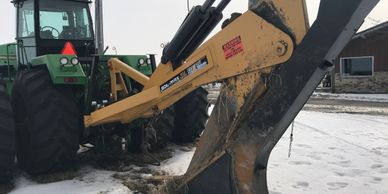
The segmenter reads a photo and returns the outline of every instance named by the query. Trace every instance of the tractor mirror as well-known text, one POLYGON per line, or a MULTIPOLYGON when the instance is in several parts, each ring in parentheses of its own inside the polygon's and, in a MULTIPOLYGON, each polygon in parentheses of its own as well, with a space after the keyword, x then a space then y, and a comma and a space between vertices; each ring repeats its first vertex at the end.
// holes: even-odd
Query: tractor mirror
POLYGON ((63 21, 67 21, 68 19, 67 15, 65 14, 63 14, 63 21))

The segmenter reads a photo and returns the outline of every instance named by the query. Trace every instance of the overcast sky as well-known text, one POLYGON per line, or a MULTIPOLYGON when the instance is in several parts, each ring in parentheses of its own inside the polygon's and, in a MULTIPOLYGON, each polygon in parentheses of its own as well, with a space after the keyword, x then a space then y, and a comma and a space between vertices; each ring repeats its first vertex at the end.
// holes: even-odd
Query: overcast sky
MULTIPOLYGON (((168 42, 173 36, 187 14, 187 7, 186 0, 143 0, 141 1, 115 0, 104 1, 104 22, 105 44, 111 48, 116 47, 118 54, 142 54, 151 53, 160 54, 162 50, 160 46, 161 43, 168 42)), ((14 41, 15 31, 15 10, 12 4, 7 0, 1 0, 0 5, 0 44, 14 41)), ((388 0, 380 0, 380 3, 366 20, 362 28, 365 29, 388 20, 388 0)), ((225 18, 233 12, 242 12, 246 10, 249 1, 233 0, 224 13, 225 18)), ((320 0, 306 0, 311 24, 316 16, 320 0)), ((202 4, 205 0, 190 0, 191 6, 198 4, 202 4)), ((108 53, 114 53, 110 48, 108 53)))

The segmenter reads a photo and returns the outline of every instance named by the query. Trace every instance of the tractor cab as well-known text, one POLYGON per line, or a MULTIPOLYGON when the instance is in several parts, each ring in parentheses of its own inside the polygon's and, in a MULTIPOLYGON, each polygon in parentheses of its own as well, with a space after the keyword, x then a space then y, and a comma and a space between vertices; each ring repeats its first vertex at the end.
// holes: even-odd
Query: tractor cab
POLYGON ((91 16, 89 8, 89 1, 85 0, 15 0, 12 1, 17 9, 17 34, 16 38, 18 45, 18 64, 27 65, 34 57, 50 54, 74 54, 81 58, 89 56, 95 52, 95 44, 93 28, 91 16))

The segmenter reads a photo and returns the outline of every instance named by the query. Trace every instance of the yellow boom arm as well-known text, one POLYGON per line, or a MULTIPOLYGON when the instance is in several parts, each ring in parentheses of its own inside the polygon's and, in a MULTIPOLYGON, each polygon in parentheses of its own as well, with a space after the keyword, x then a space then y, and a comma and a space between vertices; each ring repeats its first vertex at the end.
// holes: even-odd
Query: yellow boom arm
MULTIPOLYGON (((116 99, 118 89, 126 90, 125 85, 121 84, 117 85, 117 80, 122 80, 120 72, 127 75, 144 86, 144 90, 140 93, 127 98, 104 108, 98 110, 85 117, 85 127, 100 125, 105 123, 114 122, 128 123, 138 118, 147 118, 170 106, 189 93, 201 85, 241 75, 248 75, 245 81, 248 82, 248 78, 252 82, 258 79, 261 73, 270 73, 274 65, 282 63, 288 60, 292 54, 294 43, 290 36, 251 11, 247 11, 235 21, 205 43, 199 48, 177 69, 173 70, 171 63, 165 64, 160 64, 151 78, 149 78, 117 59, 111 59, 108 63, 110 68, 113 97, 116 99)), ((296 20, 299 28, 298 31, 305 33, 306 29, 304 15, 300 14, 296 20)), ((253 87, 252 83, 242 87, 253 87)), ((239 96, 244 97, 244 92, 239 96)), ((297 6, 301 9, 305 7, 297 6)), ((300 38, 302 34, 297 34, 300 38)))

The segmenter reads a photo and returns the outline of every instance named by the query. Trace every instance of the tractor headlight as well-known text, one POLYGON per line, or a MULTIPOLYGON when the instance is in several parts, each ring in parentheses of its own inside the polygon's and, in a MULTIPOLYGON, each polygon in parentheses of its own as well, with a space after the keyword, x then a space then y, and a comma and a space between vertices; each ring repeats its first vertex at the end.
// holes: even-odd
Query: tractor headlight
POLYGON ((79 62, 78 58, 75 57, 71 59, 71 64, 73 65, 77 65, 79 62))
POLYGON ((147 65, 151 65, 151 59, 149 57, 146 61, 147 65))
POLYGON ((69 61, 68 58, 64 57, 62 57, 62 59, 61 57, 59 61, 61 65, 67 65, 69 61))
POLYGON ((144 60, 146 59, 140 58, 138 61, 139 65, 144 65, 146 61, 144 60))

